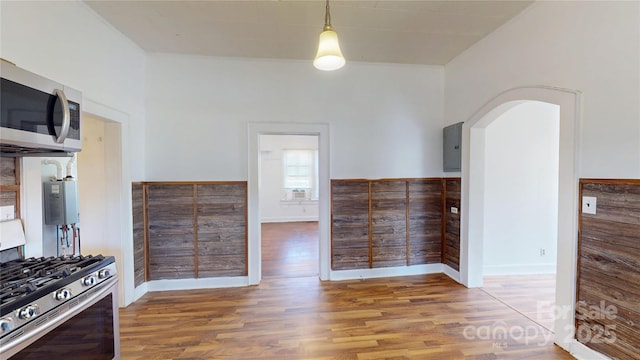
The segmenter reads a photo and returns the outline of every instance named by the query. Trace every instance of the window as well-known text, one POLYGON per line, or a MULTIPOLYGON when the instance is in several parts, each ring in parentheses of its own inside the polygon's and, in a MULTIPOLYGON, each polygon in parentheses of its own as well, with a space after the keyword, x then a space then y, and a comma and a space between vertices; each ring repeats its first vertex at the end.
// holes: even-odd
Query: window
POLYGON ((285 200, 318 200, 317 172, 318 173, 317 165, 318 151, 311 149, 296 149, 294 150, 284 150, 283 157, 284 179, 283 183, 284 197, 285 200))

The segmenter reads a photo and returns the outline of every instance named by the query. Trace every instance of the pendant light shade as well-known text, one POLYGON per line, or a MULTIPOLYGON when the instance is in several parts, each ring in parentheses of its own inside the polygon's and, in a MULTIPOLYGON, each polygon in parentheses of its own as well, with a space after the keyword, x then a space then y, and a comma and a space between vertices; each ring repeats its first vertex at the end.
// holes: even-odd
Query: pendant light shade
POLYGON ((319 70, 328 71, 336 70, 344 66, 345 62, 345 59, 340 50, 337 33, 332 29, 330 21, 329 2, 327 0, 326 4, 325 23, 323 31, 320 35, 318 49, 316 56, 313 62, 314 66, 319 70))

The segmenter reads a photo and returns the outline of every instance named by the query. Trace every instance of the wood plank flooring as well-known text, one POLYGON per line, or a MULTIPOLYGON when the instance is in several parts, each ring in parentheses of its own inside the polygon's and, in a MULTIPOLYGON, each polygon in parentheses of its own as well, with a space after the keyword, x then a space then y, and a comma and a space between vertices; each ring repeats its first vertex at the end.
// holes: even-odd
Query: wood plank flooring
POLYGON ((571 359, 570 355, 553 344, 550 332, 481 290, 465 288, 442 274, 433 275, 332 282, 320 282, 316 277, 282 278, 265 278, 258 287, 160 292, 148 293, 135 303, 120 311, 122 359, 441 359, 571 359), (515 335, 499 338, 503 330, 515 335))
POLYGON ((536 275, 485 276, 483 279, 484 284, 482 289, 487 293, 550 331, 554 331, 553 305, 555 305, 555 290, 556 278, 555 274, 539 274, 536 275))
POLYGON ((129 307, 120 310, 121 343, 122 359, 242 359, 447 359, 541 359, 548 360, 573 358, 553 343, 552 333, 482 289, 467 289, 442 274, 333 282, 320 282, 317 277, 317 223, 263 224, 263 279, 260 285, 249 287, 148 293, 129 307))
POLYGON ((263 223, 261 236, 262 240, 262 271, 263 277, 287 277, 318 276, 319 262, 319 245, 318 222, 291 222, 289 223, 263 223))

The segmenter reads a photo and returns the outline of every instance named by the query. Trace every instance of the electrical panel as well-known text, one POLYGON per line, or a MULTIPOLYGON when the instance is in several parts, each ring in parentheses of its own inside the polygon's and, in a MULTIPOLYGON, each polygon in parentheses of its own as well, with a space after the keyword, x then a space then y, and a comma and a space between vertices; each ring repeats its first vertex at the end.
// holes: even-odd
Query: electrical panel
POLYGON ((44 221, 46 225, 52 225, 75 224, 79 222, 77 194, 77 187, 75 181, 57 181, 53 182, 47 182, 43 183, 44 209, 44 221))
POLYGON ((462 131, 462 122, 445 127, 443 130, 443 172, 457 172, 461 171, 461 163, 462 131))

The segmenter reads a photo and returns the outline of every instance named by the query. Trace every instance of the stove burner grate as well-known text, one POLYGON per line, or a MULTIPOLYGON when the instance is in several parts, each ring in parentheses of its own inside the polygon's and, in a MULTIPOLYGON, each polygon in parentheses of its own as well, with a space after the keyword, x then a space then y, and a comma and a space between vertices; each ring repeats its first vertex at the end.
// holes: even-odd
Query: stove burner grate
POLYGON ((80 255, 72 257, 44 257, 15 260, 0 264, 0 305, 4 305, 27 296, 44 287, 69 277, 74 274, 101 262, 105 259, 103 255, 91 256, 84 256, 80 255))

